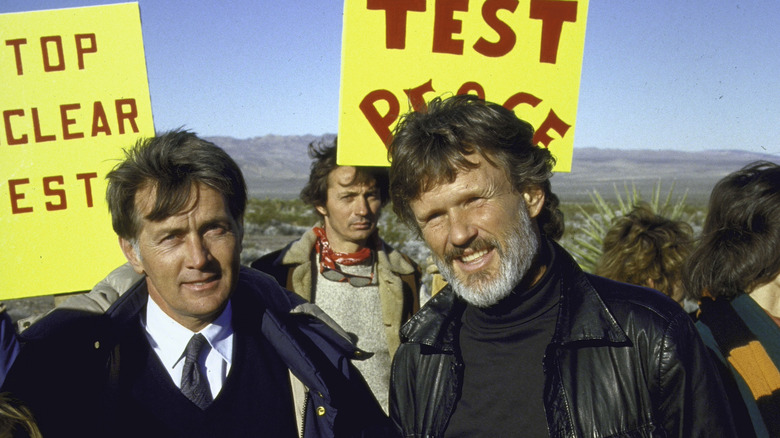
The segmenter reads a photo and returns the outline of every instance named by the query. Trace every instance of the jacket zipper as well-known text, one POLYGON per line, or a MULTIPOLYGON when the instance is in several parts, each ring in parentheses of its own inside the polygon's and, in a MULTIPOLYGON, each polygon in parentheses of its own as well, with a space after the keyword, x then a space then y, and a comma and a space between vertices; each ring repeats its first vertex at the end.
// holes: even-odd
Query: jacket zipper
POLYGON ((302 408, 301 422, 300 433, 300 438, 304 438, 305 434, 305 430, 306 414, 309 396, 307 391, 302 408))

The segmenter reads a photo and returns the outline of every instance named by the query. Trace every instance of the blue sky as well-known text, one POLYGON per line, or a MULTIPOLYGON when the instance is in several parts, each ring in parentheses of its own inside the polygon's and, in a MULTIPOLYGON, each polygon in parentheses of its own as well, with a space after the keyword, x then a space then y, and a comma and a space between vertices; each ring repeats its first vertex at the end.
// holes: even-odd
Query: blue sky
MULTIPOLYGON (((587 27, 575 146, 627 149, 676 149, 680 150, 735 149, 780 154, 780 33, 775 29, 780 19, 780 0, 635 0, 591 0, 587 27)), ((184 126, 206 136, 219 135, 246 138, 269 134, 292 135, 335 133, 337 129, 342 2, 338 0, 236 0, 230 1, 140 0, 140 5, 150 90, 156 129, 161 130, 184 126)), ((115 3, 92 0, 0 0, 0 13, 115 3)))

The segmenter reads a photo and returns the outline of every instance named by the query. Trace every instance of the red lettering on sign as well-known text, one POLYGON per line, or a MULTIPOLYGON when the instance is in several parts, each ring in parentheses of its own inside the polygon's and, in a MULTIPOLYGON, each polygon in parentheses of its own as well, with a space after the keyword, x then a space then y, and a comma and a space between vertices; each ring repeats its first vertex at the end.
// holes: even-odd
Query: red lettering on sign
POLYGON ((18 39, 6 40, 5 42, 7 46, 12 46, 14 50, 14 54, 16 63, 17 73, 19 76, 23 75, 23 68, 21 56, 21 48, 20 50, 21 45, 26 44, 27 40, 23 38, 18 39))
POLYGON ((385 44, 387 49, 404 49, 407 23, 407 13, 411 11, 416 12, 424 12, 426 9, 426 0, 367 0, 367 10, 385 10, 386 40, 385 44))
MULTIPOLYGON (((45 211, 55 211, 68 209, 69 204, 67 198, 67 192, 72 191, 72 187, 66 191, 66 178, 62 175, 42 177, 43 194, 48 198, 53 198, 44 202, 45 211)), ((25 199, 25 193, 21 190, 21 186, 30 184, 30 178, 8 180, 8 184, 9 190, 12 214, 30 213, 34 211, 33 206, 21 206, 20 201, 25 199)), ((92 181, 98 177, 98 173, 94 172, 76 174, 75 178, 79 181, 83 181, 85 193, 86 205, 89 209, 94 206, 94 198, 92 181)), ((73 183, 71 180, 70 187, 73 183)))
POLYGON ((484 99, 485 97, 485 92, 483 87, 479 83, 472 81, 467 81, 458 89, 457 93, 458 95, 469 94, 469 93, 477 95, 479 98, 484 99))
POLYGON ((96 35, 93 32, 88 34, 76 34, 75 36, 77 59, 78 57, 78 66, 81 71, 85 68, 84 59, 84 53, 96 53, 97 51, 96 35), (91 42, 88 48, 82 45, 82 40, 87 40, 91 42))
POLYGON ((108 123, 106 114, 102 104, 100 101, 95 101, 93 105, 93 119, 91 136, 95 138, 100 131, 107 135, 111 135, 111 131, 108 123))
POLYGON ((9 180, 8 183, 10 195, 11 207, 12 214, 28 213, 33 211, 33 207, 21 207, 18 205, 18 201, 24 199, 25 197, 24 193, 18 193, 16 188, 18 185, 29 184, 30 180, 26 178, 22 179, 9 180))
POLYGON ((38 108, 31 108, 33 122, 34 136, 36 143, 39 143, 56 140, 56 136, 53 134, 47 135, 43 135, 40 125, 40 120, 38 112, 38 108))
MULTIPOLYGON (((365 117, 375 132, 387 147, 392 141, 393 137, 390 127, 397 121, 400 114, 400 103, 393 93, 387 90, 382 89, 372 91, 364 97, 359 106, 365 117), (380 114, 375 104, 380 101, 386 102, 389 108, 386 114, 380 114)), ((546 118, 536 131, 533 138, 534 144, 541 144, 547 148, 554 139, 549 135, 550 131, 557 132, 562 139, 571 126, 560 119, 554 111, 550 110, 546 118)), ((424 111, 427 106, 424 97, 425 93, 435 92, 431 79, 420 86, 404 90, 411 104, 414 111, 424 111)), ((526 92, 518 92, 508 98, 502 106, 513 111, 518 105, 528 105, 536 109, 543 100, 534 95, 526 92)), ((485 95, 484 87, 476 82, 470 81, 464 83, 458 90, 457 95, 472 93, 483 99, 485 95)))
POLYGON ((24 110, 20 109, 15 110, 7 110, 3 112, 4 125, 6 134, 6 141, 8 145, 13 145, 26 144, 28 139, 27 135, 25 134, 18 138, 14 137, 11 122, 11 116, 24 117, 24 110))
MULTIPOLYGON (((541 63, 556 63, 564 22, 577 22, 578 0, 531 0, 529 14, 529 18, 542 21, 539 59, 541 63)), ((481 36, 473 46, 475 51, 487 57, 500 57, 509 54, 517 44, 517 36, 510 25, 498 18, 498 11, 505 10, 513 13, 518 9, 519 0, 487 0, 483 3, 481 14, 485 23, 498 34, 498 41, 492 42, 481 36)), ((463 55, 464 51, 464 40, 452 37, 462 32, 463 22, 454 18, 454 12, 468 12, 469 0, 436 0, 435 5, 433 31, 432 52, 463 55)), ((426 0, 367 0, 367 10, 384 10, 386 30, 385 45, 387 49, 405 49, 408 12, 426 12, 426 0)))
POLYGON ((139 131, 136 121, 138 116, 138 112, 135 99, 119 99, 115 101, 115 105, 117 116, 117 122, 119 130, 119 134, 125 134, 124 121, 129 121, 134 133, 138 133, 139 131), (130 109, 125 112, 123 108, 126 106, 130 109))
POLYGON ((506 109, 514 110, 518 105, 523 104, 527 104, 533 107, 536 107, 543 100, 529 93, 524 92, 520 92, 511 96, 507 99, 503 105, 506 109))
POLYGON ((436 53, 446 53, 462 55, 464 43, 463 40, 457 40, 452 38, 452 34, 460 34, 462 31, 462 20, 454 20, 454 12, 459 11, 464 12, 468 11, 468 0, 450 0, 446 2, 436 1, 433 34, 433 44, 432 51, 436 53))
POLYGON ((416 111, 424 111, 427 107, 427 105, 424 98, 424 94, 430 92, 434 92, 432 84, 432 79, 429 79, 429 81, 417 87, 410 89, 403 90, 409 99, 413 109, 416 111))
POLYGON ((67 208, 67 202, 65 192, 63 189, 55 189, 51 188, 51 183, 56 182, 61 186, 64 185, 64 180, 63 176, 43 177, 44 193, 47 196, 57 196, 60 200, 60 204, 55 204, 52 202, 45 202, 47 212, 50 211, 62 210, 67 208))
MULTIPOLYGON (((131 98, 129 99, 118 99, 114 102, 116 111, 116 121, 119 134, 124 134, 128 129, 135 133, 139 132, 137 119, 139 115, 136 100, 131 98)), ((80 121, 84 124, 88 123, 80 115, 81 104, 75 103, 59 105, 59 118, 64 140, 80 139, 85 137, 85 132, 74 131, 73 125, 80 121)), ((16 122, 16 133, 14 129, 14 117, 23 119, 26 111, 22 109, 3 110, 3 120, 7 145, 13 145, 28 144, 29 138, 27 133, 19 135, 24 122, 16 122)), ((91 133, 92 138, 100 134, 111 135, 113 132, 103 102, 95 101, 92 106, 91 133)), ((35 143, 51 142, 57 139, 55 134, 45 134, 39 108, 31 108, 31 116, 35 143)))
MULTIPOLYGON (((40 38, 40 42, 42 58, 42 67, 45 72, 62 71, 66 69, 66 63, 62 36, 56 35, 45 36, 40 38)), ((96 35, 95 33, 74 34, 75 41, 76 63, 81 71, 85 69, 85 55, 91 53, 97 53, 98 49, 96 35)), ((21 46, 28 44, 26 38, 13 39, 5 40, 5 45, 13 48, 16 65, 17 75, 22 76, 24 71, 21 46)))
POLYGON ((89 208, 93 207, 93 202, 92 191, 91 180, 97 178, 97 173, 84 173, 76 175, 77 180, 83 180, 84 182, 86 194, 86 203, 89 208))
POLYGON ((62 42, 62 38, 59 36, 47 36, 40 39, 43 60, 44 72, 61 71, 65 70, 65 63, 62 42), (57 64, 51 64, 51 58, 49 52, 49 45, 50 41, 54 43, 56 50, 57 60, 57 64))
POLYGON ((84 132, 77 132, 71 133, 69 126, 75 124, 77 120, 68 118, 68 111, 80 109, 81 105, 79 104, 66 104, 60 106, 60 111, 62 127, 63 137, 66 140, 71 139, 84 138, 84 132))
POLYGON ((519 3, 518 0, 488 0, 483 4, 482 11, 482 16, 486 24, 492 28, 499 36, 499 40, 493 43, 481 37, 473 46, 476 51, 484 56, 493 57, 500 57, 509 53, 515 45, 516 41, 516 35, 510 26, 498 18, 497 13, 500 10, 507 10, 514 13, 519 3))
POLYGON ((533 144, 541 144, 548 148, 553 139, 548 133, 551 129, 556 132, 563 138, 571 125, 567 124, 560 119, 551 108, 546 118, 539 127, 535 133, 533 139, 533 144))
POLYGON ((563 24, 565 22, 576 22, 578 1, 546 0, 531 0, 530 11, 530 18, 535 19, 542 20, 542 30, 540 54, 540 62, 555 64, 557 60, 557 55, 563 24))
POLYGON ((390 91, 381 89, 382 90, 375 90, 366 95, 359 105, 360 109, 371 126, 387 147, 392 140, 392 135, 390 127, 400 115, 400 105, 394 94, 390 91), (388 105, 388 110, 385 115, 381 115, 377 109, 375 103, 379 101, 385 101, 388 105))

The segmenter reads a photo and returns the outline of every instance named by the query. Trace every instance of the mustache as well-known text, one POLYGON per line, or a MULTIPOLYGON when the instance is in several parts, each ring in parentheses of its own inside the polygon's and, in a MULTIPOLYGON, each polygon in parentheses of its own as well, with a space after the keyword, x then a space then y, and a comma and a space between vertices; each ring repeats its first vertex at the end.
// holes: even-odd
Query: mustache
POLYGON ((487 250, 495 248, 498 251, 499 255, 503 255, 503 251, 500 243, 497 239, 477 237, 466 246, 462 247, 454 247, 446 251, 443 255, 443 259, 447 264, 452 264, 455 259, 462 257, 467 250, 474 252, 478 252, 483 250, 487 250))

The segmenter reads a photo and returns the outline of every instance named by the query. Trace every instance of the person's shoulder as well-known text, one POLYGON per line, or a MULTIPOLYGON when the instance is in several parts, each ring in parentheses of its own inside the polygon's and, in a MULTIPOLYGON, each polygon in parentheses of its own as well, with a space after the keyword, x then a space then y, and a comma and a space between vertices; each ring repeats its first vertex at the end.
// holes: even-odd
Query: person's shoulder
POLYGON ((64 338, 70 338, 81 333, 90 333, 100 329, 106 326, 106 319, 104 315, 80 309, 60 308, 56 308, 19 335, 22 342, 43 342, 49 340, 64 338))
POLYGON ((590 274, 585 274, 590 283, 613 314, 620 320, 624 320, 628 318, 636 318, 643 315, 647 318, 659 319, 667 323, 680 318, 690 319, 679 304, 659 291, 646 287, 629 284, 590 274))
POLYGON ((285 284, 288 271, 308 260, 313 246, 307 232, 301 237, 290 242, 281 248, 263 255, 251 262, 249 266, 254 269, 267 273, 275 277, 280 284, 285 284))
POLYGON ((242 266, 238 278, 237 292, 233 297, 248 306, 263 308, 267 308, 276 313, 285 314, 306 300, 282 287, 273 276, 266 272, 250 267, 242 266))
POLYGON ((258 322, 265 327, 264 332, 286 334, 270 340, 278 348, 288 348, 288 343, 303 336, 311 340, 304 343, 296 343, 299 353, 313 346, 330 357, 346 357, 352 359, 371 355, 356 348, 347 332, 314 304, 283 288, 268 274, 248 267, 242 267, 239 277, 239 285, 232 299, 234 312, 242 324, 253 321, 258 322))
POLYGON ((403 275, 414 274, 419 275, 421 274, 421 270, 417 263, 410 257, 404 253, 396 249, 385 241, 380 239, 381 243, 382 252, 386 254, 389 265, 393 271, 403 275))
POLYGON ((401 327, 400 334, 403 343, 418 343, 431 346, 436 349, 448 349, 452 342, 452 332, 455 322, 460 316, 465 308, 465 303, 457 299, 450 286, 446 286, 423 305, 419 311, 401 327))
POLYGON ((74 309, 55 309, 19 335, 21 349, 8 376, 11 381, 18 378, 21 383, 27 378, 34 378, 42 373, 52 373, 73 378, 78 368, 91 369, 103 363, 116 338, 110 322, 106 315, 74 309))
POLYGON ((266 272, 268 268, 278 265, 281 254, 286 251, 286 247, 268 253, 262 256, 251 262, 250 266, 255 269, 266 272))

